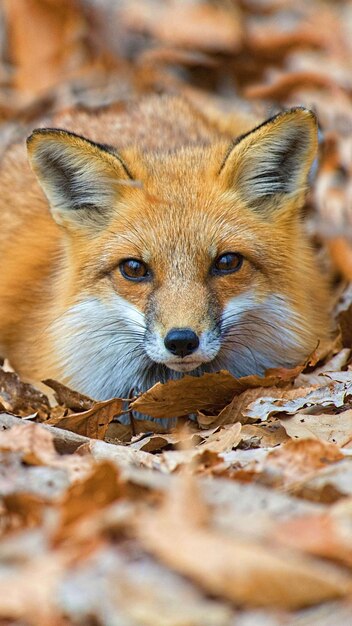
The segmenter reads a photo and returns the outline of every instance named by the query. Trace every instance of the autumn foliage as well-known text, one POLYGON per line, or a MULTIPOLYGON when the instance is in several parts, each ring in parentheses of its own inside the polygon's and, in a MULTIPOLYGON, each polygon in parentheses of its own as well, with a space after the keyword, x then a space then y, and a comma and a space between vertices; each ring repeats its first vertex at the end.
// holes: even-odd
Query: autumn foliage
POLYGON ((99 402, 49 379, 38 388, 20 380, 6 360, 0 368, 0 624, 19 626, 121 625, 126 626, 256 626, 352 624, 352 287, 352 78, 352 1, 292 0, 190 0, 124 0, 3 0, 0 11, 3 42, 0 48, 0 152, 47 115, 74 107, 93 109, 112 103, 123 110, 131 99, 147 93, 181 93, 203 106, 209 115, 224 115, 249 111, 263 117, 282 108, 302 104, 315 110, 322 128, 319 162, 305 211, 306 226, 332 287, 336 333, 329 344, 319 346, 306 362, 292 370, 272 369, 264 377, 248 376, 237 380, 225 371, 156 385, 140 396, 99 402))

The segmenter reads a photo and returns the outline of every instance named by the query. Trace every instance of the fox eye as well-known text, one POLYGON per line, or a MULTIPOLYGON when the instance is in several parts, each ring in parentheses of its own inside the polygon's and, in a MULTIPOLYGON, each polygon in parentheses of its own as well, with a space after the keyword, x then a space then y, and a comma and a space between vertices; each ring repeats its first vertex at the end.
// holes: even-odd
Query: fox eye
POLYGON ((242 267, 243 261, 243 256, 238 253, 232 253, 228 252, 219 256, 214 262, 212 268, 212 274, 222 275, 236 272, 242 267))
POLYGON ((150 276, 150 272, 146 264, 140 260, 131 258, 123 261, 119 264, 119 268, 122 276, 128 280, 135 281, 139 282, 148 279, 150 276))

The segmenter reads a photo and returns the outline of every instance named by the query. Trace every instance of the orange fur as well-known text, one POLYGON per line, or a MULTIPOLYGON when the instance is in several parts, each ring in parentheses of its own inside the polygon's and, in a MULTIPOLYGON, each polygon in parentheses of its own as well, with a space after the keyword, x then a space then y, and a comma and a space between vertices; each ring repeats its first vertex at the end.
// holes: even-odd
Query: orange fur
MULTIPOLYGON (((303 202, 307 176, 316 154, 316 123, 311 113, 300 109, 283 114, 232 145, 233 138, 251 127, 226 129, 214 119, 210 120, 180 98, 151 97, 126 112, 78 113, 59 116, 54 125, 115 149, 97 146, 71 134, 52 130, 35 132, 29 140, 29 152, 33 168, 51 204, 52 216, 45 196, 27 162, 24 145, 13 146, 4 159, 0 173, 0 188, 2 279, 0 283, 0 350, 23 376, 30 379, 57 378, 99 398, 127 392, 129 387, 146 385, 173 375, 174 367, 161 359, 162 366, 142 382, 117 380, 134 356, 132 339, 128 344, 127 331, 139 332, 140 368, 151 368, 153 347, 144 355, 145 333, 160 344, 172 328, 190 328, 199 336, 219 328, 221 346, 221 317, 229 303, 236 309, 235 338, 227 345, 228 361, 242 363, 231 368, 236 375, 263 370, 264 366, 294 365, 312 350, 329 332, 327 291, 302 228, 299 210, 303 202), (125 258, 138 258, 151 268, 152 280, 133 283, 122 276, 118 264, 125 258), (215 258, 227 252, 237 252, 245 257, 239 272, 219 276, 209 271, 215 258), (281 163, 282 176, 267 170, 275 150, 287 150, 281 163), (108 333, 107 328, 123 315, 119 333, 108 333), (278 192, 261 193, 260 188, 275 184, 278 192), (101 376, 102 384, 96 383, 105 367, 105 355, 111 369, 101 376), (116 361, 121 367, 114 367, 112 343, 116 343, 116 361), (253 345, 253 328, 263 329, 253 345), (247 342, 255 356, 245 352, 247 342), (262 167, 262 178, 255 177, 262 167)), ((205 361, 211 370, 227 364, 220 352, 205 361)), ((188 371, 182 364, 174 366, 177 371, 188 371)))

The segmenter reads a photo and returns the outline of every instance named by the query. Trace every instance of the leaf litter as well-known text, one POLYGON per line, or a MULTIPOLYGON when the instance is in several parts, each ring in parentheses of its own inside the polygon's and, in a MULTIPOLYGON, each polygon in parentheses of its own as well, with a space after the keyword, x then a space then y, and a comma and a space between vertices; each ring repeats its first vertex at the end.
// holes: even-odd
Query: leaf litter
POLYGON ((78 106, 91 112, 110 103, 124 110, 129 99, 151 92, 184 94, 210 115, 220 116, 225 128, 233 113, 258 117, 298 103, 316 109, 322 128, 319 165, 306 209, 306 226, 334 289, 333 313, 338 330, 329 344, 317 347, 317 355, 291 370, 278 369, 236 380, 227 371, 160 384, 129 400, 114 397, 101 403, 49 379, 39 385, 21 380, 6 362, 0 369, 0 621, 18 626, 66 626, 82 624, 141 626, 260 626, 349 624, 352 616, 352 508, 352 303, 351 130, 352 119, 350 66, 352 21, 352 3, 295 0, 245 0, 238 2, 195 0, 185 3, 145 0, 141 2, 25 0, 21 3, 5 1, 1 10, 3 41, 0 50, 0 150, 24 135, 44 117, 54 120, 56 112, 78 106))

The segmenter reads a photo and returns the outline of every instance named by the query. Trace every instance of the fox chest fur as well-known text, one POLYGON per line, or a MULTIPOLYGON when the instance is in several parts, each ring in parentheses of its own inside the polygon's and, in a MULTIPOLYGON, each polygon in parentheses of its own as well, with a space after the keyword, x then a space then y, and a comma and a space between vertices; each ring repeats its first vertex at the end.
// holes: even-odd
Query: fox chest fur
POLYGON ((153 96, 120 112, 114 109, 101 113, 78 112, 56 119, 57 128, 35 130, 28 140, 28 159, 23 145, 12 146, 3 160, 0 175, 1 248, 0 315, 0 351, 26 379, 54 378, 98 399, 128 395, 131 389, 140 390, 187 372, 196 375, 226 368, 236 376, 258 373, 275 366, 293 366, 304 359, 329 332, 328 301, 325 285, 302 227, 300 210, 304 201, 308 175, 317 151, 317 129, 314 114, 302 108, 289 110, 238 136, 244 129, 234 126, 233 133, 223 133, 221 124, 207 118, 181 98, 153 96))

